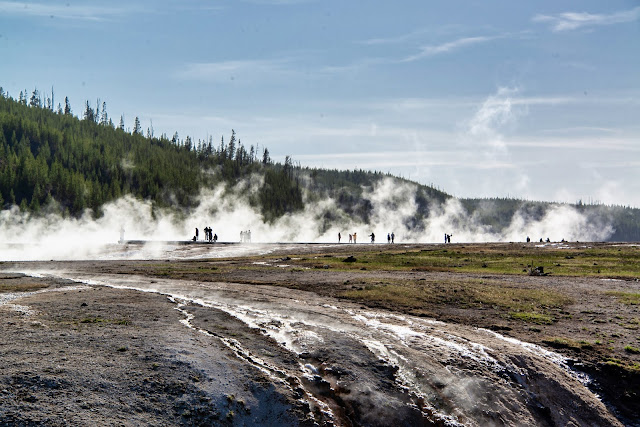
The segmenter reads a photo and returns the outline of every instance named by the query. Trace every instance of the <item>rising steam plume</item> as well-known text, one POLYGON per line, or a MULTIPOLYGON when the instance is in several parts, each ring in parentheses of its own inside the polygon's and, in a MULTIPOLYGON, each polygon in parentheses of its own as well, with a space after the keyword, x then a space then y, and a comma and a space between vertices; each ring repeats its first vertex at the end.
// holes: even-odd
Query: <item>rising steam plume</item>
MULTIPOLYGON (((414 197, 419 186, 387 177, 379 181, 371 188, 363 190, 363 197, 371 202, 371 213, 368 225, 343 212, 336 201, 329 197, 305 204, 304 210, 283 216, 272 223, 265 223, 259 210, 249 203, 250 195, 259 191, 262 184, 260 177, 255 176, 237 184, 234 188, 219 187, 201 190, 198 207, 190 212, 154 209, 151 203, 126 196, 103 206, 104 215, 95 220, 89 212, 79 218, 64 218, 57 214, 35 216, 22 212, 16 206, 0 212, 0 258, 5 260, 90 259, 103 256, 105 245, 117 244, 123 228, 125 240, 170 241, 191 240, 197 226, 201 230, 207 226, 211 226, 221 242, 238 242, 242 230, 252 230, 252 243, 293 242, 314 242, 335 243, 339 232, 346 238, 347 234, 357 232, 361 244, 369 241, 367 236, 373 232, 377 237, 377 242, 386 242, 387 233, 395 233, 397 243, 442 243, 444 233, 452 234, 455 242, 523 241, 526 236, 579 241, 603 241, 614 232, 610 225, 595 222, 569 205, 552 205, 541 218, 534 219, 519 210, 513 217, 510 225, 500 232, 496 232, 466 211, 459 199, 451 198, 443 203, 432 201, 429 215, 416 224, 414 220, 418 207, 414 197), (332 211, 334 220, 327 224, 324 214, 332 211)), ((154 257, 153 251, 138 256, 154 257)))

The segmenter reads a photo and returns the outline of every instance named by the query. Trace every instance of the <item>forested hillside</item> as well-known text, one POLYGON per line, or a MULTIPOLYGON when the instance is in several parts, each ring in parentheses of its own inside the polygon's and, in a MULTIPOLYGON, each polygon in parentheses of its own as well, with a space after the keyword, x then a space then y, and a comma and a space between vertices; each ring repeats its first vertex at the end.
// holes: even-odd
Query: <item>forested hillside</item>
POLYGON ((166 135, 155 137, 150 129, 144 134, 137 116, 132 132, 125 131, 123 118, 116 127, 107 113, 105 102, 94 109, 87 102, 81 119, 72 114, 69 101, 65 98, 65 107, 51 108, 50 97, 44 102, 36 89, 28 100, 22 93, 16 101, 0 90, 0 206, 19 205, 22 210, 37 213, 45 206, 49 209, 58 209, 63 213, 79 217, 88 208, 98 215, 103 204, 127 194, 152 201, 155 206, 189 208, 198 204, 197 195, 202 187, 212 186, 220 182, 230 183, 256 172, 264 174, 263 197, 253 202, 260 203, 265 217, 271 217, 302 208, 301 190, 292 172, 292 167, 289 158, 285 165, 273 164, 265 147, 259 158, 256 149, 252 146, 247 150, 232 130, 227 144, 222 139, 217 146, 212 140, 195 142, 188 136, 181 141, 176 132, 170 140, 166 135))
MULTIPOLYGON (((392 213, 402 208, 401 227, 411 233, 423 231, 431 226, 431 219, 444 214, 447 201, 456 201, 449 195, 436 189, 378 172, 311 169, 296 165, 288 155, 283 163, 273 162, 266 147, 244 146, 233 129, 227 138, 194 141, 188 136, 181 139, 178 134, 155 136, 152 128, 143 130, 137 116, 132 129, 126 129, 121 116, 116 126, 107 111, 106 103, 95 102, 95 108, 85 101, 83 113, 75 116, 68 99, 54 108, 53 95, 44 97, 35 89, 29 97, 24 91, 15 100, 0 88, 0 205, 4 210, 17 204, 21 211, 37 215, 51 213, 79 217, 89 212, 95 217, 101 217, 103 204, 127 195, 152 202, 153 207, 188 211, 198 206, 202 189, 223 186, 230 191, 239 183, 258 177, 259 190, 242 195, 267 223, 311 206, 319 233, 323 233, 338 223, 354 223, 368 224, 380 220, 380 210, 392 213)), ((447 227, 456 227, 471 223, 499 237, 518 218, 539 222, 557 204, 509 199, 459 199, 462 209, 447 227)), ((640 209, 620 206, 586 205, 569 205, 593 226, 611 227, 610 241, 640 241, 640 209)))

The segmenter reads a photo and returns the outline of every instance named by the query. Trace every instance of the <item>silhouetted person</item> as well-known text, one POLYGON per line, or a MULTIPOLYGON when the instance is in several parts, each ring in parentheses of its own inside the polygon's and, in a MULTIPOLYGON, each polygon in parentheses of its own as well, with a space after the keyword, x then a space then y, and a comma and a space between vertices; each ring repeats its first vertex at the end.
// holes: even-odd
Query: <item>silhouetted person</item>
POLYGON ((389 233, 388 232, 387 239, 389 245, 391 242, 391 237, 389 233))
POLYGON ((528 244, 530 242, 530 238, 531 237, 527 236, 526 241, 528 244))
POLYGON ((213 239, 214 243, 217 242, 218 237, 217 234, 214 234, 213 239))
POLYGON ((353 238, 352 234, 349 234, 348 238, 349 236, 349 243, 352 243, 353 238))
POLYGON ((391 236, 391 243, 393 244, 395 239, 395 235, 392 231, 391 236))
POLYGON ((338 236, 338 240, 340 244, 341 238, 341 234, 339 231, 338 236))
POLYGON ((199 232, 198 228, 195 228, 195 238, 196 242, 198 240, 199 232))
POLYGON ((375 241, 375 234, 373 233, 370 234, 371 239, 371 243, 374 243, 375 241))
POLYGON ((356 238, 357 237, 355 232, 354 234, 353 232, 353 242, 354 244, 357 243, 356 238))

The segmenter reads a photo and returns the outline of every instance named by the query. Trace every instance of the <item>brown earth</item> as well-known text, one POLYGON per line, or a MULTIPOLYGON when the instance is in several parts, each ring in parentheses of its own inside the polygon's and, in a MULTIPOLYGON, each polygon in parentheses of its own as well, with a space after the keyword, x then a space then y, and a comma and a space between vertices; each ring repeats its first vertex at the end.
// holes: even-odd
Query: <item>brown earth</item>
MULTIPOLYGON (((0 305, 0 362, 3 368, 0 378, 0 425, 79 425, 202 424, 285 425, 316 424, 324 419, 317 409, 301 403, 299 386, 285 387, 253 371, 240 361, 231 348, 179 323, 185 316, 163 295, 95 286, 68 288, 69 282, 4 273, 0 278, 6 296, 19 291, 34 292, 0 305), (59 288, 60 292, 37 292, 38 288, 49 290, 59 288), (216 359, 202 356, 216 354, 216 359)), ((310 291, 322 296, 343 298, 343 293, 373 281, 410 280, 430 286, 458 281, 482 279, 488 283, 535 289, 548 288, 569 296, 572 302, 556 312, 552 324, 533 324, 510 318, 495 306, 461 307, 451 304, 426 304, 418 309, 391 302, 358 301, 375 308, 494 330, 504 335, 552 349, 569 357, 575 369, 588 373, 594 380, 592 387, 625 425, 637 425, 640 418, 640 374, 629 366, 640 364, 640 355, 625 350, 625 345, 640 345, 637 322, 640 312, 638 305, 623 304, 606 291, 640 292, 638 280, 605 280, 598 278, 511 276, 415 271, 340 271, 322 268, 323 253, 354 254, 354 249, 345 245, 275 250, 259 264, 252 258, 175 261, 102 261, 2 263, 0 270, 11 271, 46 269, 73 270, 102 274, 162 276, 164 267, 172 266, 171 278, 205 282, 211 281, 287 287, 310 291), (296 267, 290 267, 291 257, 302 254, 307 258, 296 267)), ((250 336, 259 332, 222 313, 208 313, 196 319, 200 328, 204 320, 233 329, 227 336, 250 336)), ((277 359, 284 365, 297 363, 274 342, 263 340, 256 351, 277 359)))

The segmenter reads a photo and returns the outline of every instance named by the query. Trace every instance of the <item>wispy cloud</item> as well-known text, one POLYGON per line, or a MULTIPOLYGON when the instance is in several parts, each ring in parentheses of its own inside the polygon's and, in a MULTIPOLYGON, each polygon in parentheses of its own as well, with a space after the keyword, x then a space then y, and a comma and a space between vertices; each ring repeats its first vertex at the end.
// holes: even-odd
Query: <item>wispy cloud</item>
POLYGON ((412 62, 427 57, 451 52, 469 46, 489 42, 499 37, 481 36, 476 37, 471 37, 461 38, 437 45, 433 45, 423 46, 417 54, 406 57, 402 62, 412 62))
POLYGON ((636 8, 624 11, 621 11, 610 14, 593 14, 585 12, 567 12, 555 15, 544 15, 540 14, 536 15, 532 18, 533 22, 547 23, 550 24, 552 31, 557 32, 575 30, 584 27, 610 25, 635 21, 640 18, 640 6, 636 8))
POLYGON ((287 59, 270 59, 268 60, 234 60, 204 63, 193 63, 187 64, 183 70, 178 73, 178 77, 189 80, 226 81, 240 79, 245 80, 252 79, 258 76, 281 74, 279 75, 296 73, 290 65, 291 60, 287 59))
POLYGON ((93 21, 99 21, 108 20, 118 16, 124 15, 128 11, 122 8, 93 6, 83 5, 73 5, 66 3, 67 5, 24 2, 20 2, 0 1, 0 14, 30 16, 59 18, 63 19, 93 21))
POLYGON ((414 39, 430 31, 426 29, 421 29, 415 31, 390 37, 373 38, 365 40, 358 42, 359 44, 368 45, 382 45, 403 43, 414 39))
POLYGON ((614 151, 636 153, 640 151, 640 147, 637 146, 635 138, 602 137, 603 136, 589 137, 583 136, 577 137, 572 136, 568 137, 525 139, 509 139, 509 147, 520 147, 544 149, 563 149, 578 150, 582 152, 586 150, 590 150, 604 153, 600 162, 602 164, 608 163, 601 160, 604 159, 614 151))
POLYGON ((391 169, 400 169, 428 167, 437 167, 456 168, 468 170, 488 170, 505 169, 510 170, 518 168, 516 164, 498 161, 480 162, 474 159, 461 159, 458 152, 449 152, 398 150, 390 151, 360 152, 354 153, 334 152, 315 154, 294 154, 293 158, 311 167, 318 167, 326 164, 335 165, 339 169, 349 170, 355 167, 385 171, 391 169))

